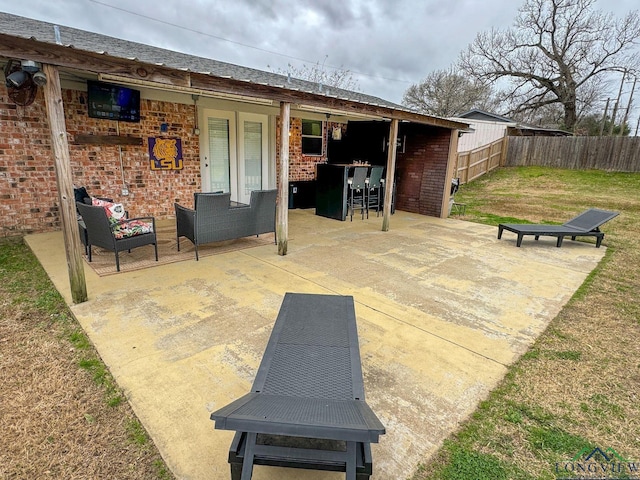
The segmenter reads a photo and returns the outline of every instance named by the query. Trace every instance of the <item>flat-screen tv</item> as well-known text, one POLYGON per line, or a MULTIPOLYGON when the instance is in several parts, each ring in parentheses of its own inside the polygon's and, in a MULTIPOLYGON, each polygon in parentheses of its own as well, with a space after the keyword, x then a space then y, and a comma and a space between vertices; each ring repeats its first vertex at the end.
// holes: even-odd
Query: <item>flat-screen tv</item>
POLYGON ((131 88, 95 81, 88 80, 88 113, 89 117, 93 118, 134 122, 140 122, 140 92, 131 88))

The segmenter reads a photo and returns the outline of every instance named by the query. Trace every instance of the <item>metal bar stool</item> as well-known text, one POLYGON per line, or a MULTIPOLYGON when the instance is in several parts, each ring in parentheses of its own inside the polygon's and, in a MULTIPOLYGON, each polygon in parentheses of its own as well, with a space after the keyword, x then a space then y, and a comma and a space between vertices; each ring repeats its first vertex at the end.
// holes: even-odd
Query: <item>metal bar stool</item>
POLYGON ((364 219, 365 210, 367 209, 366 196, 366 188, 367 190, 366 182, 368 170, 368 167, 354 167, 354 172, 352 177, 348 179, 349 191, 349 200, 350 220, 352 221, 355 208, 360 208, 362 219, 364 219))
POLYGON ((382 196, 381 193, 381 189, 383 184, 382 179, 384 168, 383 166, 373 166, 366 181, 367 185, 367 217, 368 219, 369 208, 376 208, 376 216, 379 216, 382 196))

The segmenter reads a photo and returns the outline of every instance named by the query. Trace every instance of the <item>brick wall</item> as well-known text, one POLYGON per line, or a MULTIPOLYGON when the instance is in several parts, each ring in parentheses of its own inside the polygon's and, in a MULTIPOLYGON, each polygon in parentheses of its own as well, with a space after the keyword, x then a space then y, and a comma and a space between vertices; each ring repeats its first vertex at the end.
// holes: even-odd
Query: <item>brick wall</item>
POLYGON ((400 210, 432 216, 440 216, 444 192, 443 187, 446 181, 450 142, 451 130, 417 125, 412 125, 402 131, 401 135, 407 136, 405 153, 398 153, 396 163, 396 208, 400 210))
MULTIPOLYGON (((194 106, 147 100, 141 100, 141 123, 118 122, 88 118, 85 92, 63 90, 63 96, 74 185, 85 186, 91 195, 111 197, 116 201, 124 203, 131 216, 150 215, 162 218, 173 214, 175 201, 188 205, 192 204, 193 192, 201 189, 198 137, 193 134, 194 106), (184 169, 177 171, 151 171, 149 164, 147 137, 181 137, 184 169), (142 137, 143 146, 79 145, 74 143, 76 134, 118 135, 142 137), (130 195, 122 197, 123 176, 130 195), (159 132, 161 123, 169 125, 166 133, 159 132)), ((17 106, 8 99, 6 87, 0 85, 0 206, 0 224, 3 236, 60 229, 57 190, 49 129, 42 90, 40 89, 34 103, 25 107, 17 106)))
MULTIPOLYGON (((313 156, 303 155, 302 150, 302 119, 292 117, 290 122, 289 153, 289 182, 315 180, 315 166, 319 163, 326 163, 327 159, 326 153, 327 143, 327 122, 323 122, 323 156, 313 156)), ((278 116, 276 120, 276 145, 280 145, 281 132, 280 131, 280 117, 278 116)), ((276 154, 277 171, 280 172, 280 152, 278 147, 276 154)), ((336 124, 330 123, 328 127, 332 128, 336 124)))
MULTIPOLYGON (((194 191, 201 191, 199 140, 194 134, 194 106, 142 99, 140 123, 118 122, 88 118, 85 92, 64 89, 63 96, 73 178, 75 185, 85 186, 91 195, 110 197, 124 204, 131 216, 152 215, 159 219, 174 215, 174 202, 191 205, 194 191), (182 140, 183 170, 169 171, 151 170, 149 164, 148 137, 177 137, 182 140), (76 134, 115 135, 143 138, 143 146, 81 145, 75 143, 76 134), (129 196, 121 196, 123 184, 129 189, 129 196), (160 125, 167 123, 167 132, 160 132, 160 125)), ((34 103, 26 107, 17 106, 8 99, 6 87, 0 84, 0 227, 2 236, 55 230, 60 228, 57 188, 49 129, 43 95, 41 88, 34 103)), ((439 217, 447 166, 450 130, 411 125, 402 134, 407 134, 407 151, 398 155, 397 166, 398 174, 396 205, 398 209, 439 217)), ((323 156, 304 156, 301 150, 301 118, 291 118, 289 181, 314 180, 316 164, 327 161, 326 146, 323 156)), ((323 122, 325 141, 327 129, 336 125, 323 122)), ((277 122, 276 144, 280 142, 280 130, 277 122)), ((279 148, 276 148, 278 171, 279 167, 279 148)))

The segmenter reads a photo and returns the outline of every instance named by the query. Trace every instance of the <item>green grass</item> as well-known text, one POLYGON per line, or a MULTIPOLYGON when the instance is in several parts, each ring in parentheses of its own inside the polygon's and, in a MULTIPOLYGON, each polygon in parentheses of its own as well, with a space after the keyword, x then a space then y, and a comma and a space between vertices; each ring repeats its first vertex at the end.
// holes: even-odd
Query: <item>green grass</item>
POLYGON ((528 434, 527 438, 530 444, 533 452, 542 456, 546 456, 546 451, 562 454, 567 458, 584 448, 594 447, 587 440, 579 436, 571 434, 559 428, 553 427, 532 427, 528 429, 528 434))
POLYGON ((132 419, 127 422, 126 429, 128 433, 131 442, 137 445, 143 446, 149 444, 149 438, 146 431, 139 421, 132 419))
POLYGON ((603 227, 607 250, 603 259, 535 343, 511 366, 500 384, 461 427, 445 441, 439 452, 416 470, 413 480, 522 479, 554 479, 560 476, 571 476, 571 472, 555 472, 556 463, 562 465, 584 449, 613 448, 622 455, 640 464, 640 438, 637 434, 637 420, 640 416, 640 409, 635 386, 640 378, 640 351, 637 347, 637 329, 640 324, 640 202, 640 174, 566 170, 540 167, 519 167, 498 169, 461 187, 455 200, 467 205, 464 219, 490 225, 501 223, 561 223, 590 207, 619 211, 621 215, 603 227))
POLYGON ((443 469, 441 479, 446 480, 508 480, 510 477, 508 473, 508 469, 498 459, 491 455, 479 453, 462 448, 452 448, 450 463, 443 469))

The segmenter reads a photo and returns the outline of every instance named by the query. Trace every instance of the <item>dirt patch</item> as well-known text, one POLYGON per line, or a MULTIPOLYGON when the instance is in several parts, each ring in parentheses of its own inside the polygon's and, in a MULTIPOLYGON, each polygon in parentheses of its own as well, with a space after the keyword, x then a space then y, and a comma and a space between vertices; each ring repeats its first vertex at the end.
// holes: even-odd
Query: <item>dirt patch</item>
POLYGON ((97 354, 83 337, 80 329, 42 270, 26 247, 19 242, 2 240, 0 244, 0 302, 3 314, 0 320, 0 459, 0 479, 34 479, 38 478, 75 479, 173 479, 162 459, 138 422, 126 400, 118 401, 119 392, 107 394, 103 385, 104 378, 94 378, 96 371, 103 375, 109 374, 98 369, 90 372, 78 365, 96 365, 99 361, 97 354))

